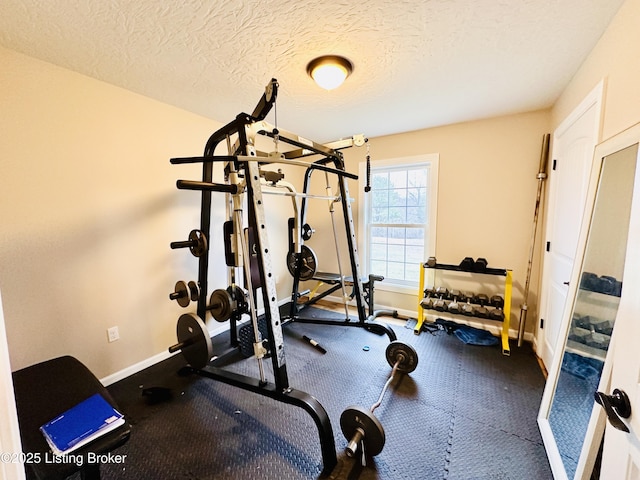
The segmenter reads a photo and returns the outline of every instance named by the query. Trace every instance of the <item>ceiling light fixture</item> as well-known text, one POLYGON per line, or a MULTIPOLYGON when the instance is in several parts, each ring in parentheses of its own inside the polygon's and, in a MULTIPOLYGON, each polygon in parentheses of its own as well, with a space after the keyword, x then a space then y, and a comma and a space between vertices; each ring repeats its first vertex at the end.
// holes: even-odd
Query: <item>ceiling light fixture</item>
POLYGON ((307 72, 312 79, 322 88, 329 90, 339 87, 353 71, 353 65, 350 61, 343 57, 334 55, 328 55, 319 57, 311 61, 307 66, 307 72))

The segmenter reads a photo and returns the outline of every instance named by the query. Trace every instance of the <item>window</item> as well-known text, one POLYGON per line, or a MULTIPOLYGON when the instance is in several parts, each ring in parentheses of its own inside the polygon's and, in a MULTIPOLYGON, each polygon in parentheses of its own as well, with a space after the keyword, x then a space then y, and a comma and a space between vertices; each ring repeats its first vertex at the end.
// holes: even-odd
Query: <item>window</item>
POLYGON ((380 274, 386 278, 384 283, 410 287, 418 286, 420 264, 435 252, 435 205, 437 193, 437 165, 438 155, 431 155, 372 162, 371 167, 371 191, 364 195, 360 218, 360 238, 363 239, 364 263, 366 273, 380 274))

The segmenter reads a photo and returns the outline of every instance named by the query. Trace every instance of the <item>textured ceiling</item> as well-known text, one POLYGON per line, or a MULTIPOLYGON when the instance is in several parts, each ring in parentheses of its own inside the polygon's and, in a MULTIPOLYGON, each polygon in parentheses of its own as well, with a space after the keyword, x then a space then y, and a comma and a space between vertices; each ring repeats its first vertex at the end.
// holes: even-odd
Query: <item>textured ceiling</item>
MULTIPOLYGON (((272 76, 280 83, 277 105, 277 122, 280 127, 321 142, 361 133, 371 137, 552 106, 624 0, 359 0, 325 0, 321 1, 287 0, 2 0, 0 7, 0 45, 226 123, 242 112, 251 113, 272 76), (321 54, 340 54, 350 59, 355 67, 352 76, 337 90, 329 92, 317 88, 306 74, 306 63, 321 54)), ((266 121, 277 123, 273 112, 266 121)))

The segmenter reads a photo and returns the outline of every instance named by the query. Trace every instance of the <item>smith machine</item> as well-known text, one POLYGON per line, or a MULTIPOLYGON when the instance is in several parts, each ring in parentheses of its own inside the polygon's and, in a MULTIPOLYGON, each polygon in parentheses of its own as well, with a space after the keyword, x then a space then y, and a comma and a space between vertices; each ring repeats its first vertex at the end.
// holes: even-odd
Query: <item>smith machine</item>
MULTIPOLYGON (((264 120, 276 101, 278 83, 272 78, 252 114, 241 113, 231 122, 212 134, 208 140, 202 157, 172 158, 171 164, 203 164, 201 181, 177 180, 177 189, 201 191, 201 213, 199 230, 192 230, 186 241, 172 242, 171 249, 188 248, 199 261, 198 282, 178 282, 170 297, 185 308, 191 301, 197 301, 197 313, 184 313, 177 322, 178 343, 170 348, 170 352, 181 351, 193 373, 222 382, 302 408, 310 414, 318 427, 325 475, 332 471, 337 462, 333 431, 325 408, 312 396, 289 386, 282 329, 283 320, 360 327, 379 334, 386 334, 393 343, 397 337, 389 326, 378 323, 366 312, 347 182, 358 177, 346 172, 341 149, 364 144, 365 139, 361 136, 322 145, 269 125, 264 120), (310 235, 305 221, 306 200, 314 197, 307 191, 312 172, 324 172, 328 184, 330 175, 337 178, 339 189, 337 197, 328 192, 331 205, 338 202, 342 205, 351 270, 350 282, 359 320, 353 322, 305 318, 293 307, 288 318, 281 318, 276 291, 276 284, 262 195, 281 185, 292 199, 295 213, 290 222, 290 242, 287 265, 294 278, 293 304, 297 301, 297 285, 300 280, 315 276, 315 255, 303 242, 310 235), (228 268, 228 288, 214 290, 207 302, 212 192, 225 193, 227 220, 223 226, 226 264, 228 268), (215 366, 240 348, 238 328, 244 314, 250 317, 253 353, 257 359, 259 378, 247 377, 215 366), (218 321, 230 321, 228 349, 214 355, 213 345, 205 323, 208 311, 218 321), (280 171, 268 171, 268 167, 275 164, 306 167, 304 191, 299 193, 283 180, 284 176, 280 171), (260 135, 270 137, 276 145, 275 152, 266 153, 256 150, 256 138, 260 135), (224 166, 224 183, 213 182, 213 164, 221 161, 224 166), (267 382, 263 360, 266 356, 271 358, 274 381, 267 382), (228 156, 214 155, 216 148, 222 141, 226 141, 228 156), (257 302, 260 291, 265 314, 260 318, 263 328, 259 325, 257 302), (287 143, 291 149, 283 153, 278 152, 278 142, 287 143), (298 160, 309 156, 319 156, 312 162, 298 160), (243 226, 245 202, 248 226, 243 226)), ((345 281, 341 271, 340 282, 345 293, 345 281)))

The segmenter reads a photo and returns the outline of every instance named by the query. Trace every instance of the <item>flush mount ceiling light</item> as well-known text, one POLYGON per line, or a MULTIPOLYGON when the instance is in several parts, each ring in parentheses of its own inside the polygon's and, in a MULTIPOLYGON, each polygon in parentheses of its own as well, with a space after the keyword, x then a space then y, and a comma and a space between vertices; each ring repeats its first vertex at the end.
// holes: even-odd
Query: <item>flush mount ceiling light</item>
POLYGON ((307 72, 312 79, 322 88, 329 90, 339 87, 353 71, 353 66, 351 62, 344 57, 333 55, 328 55, 319 57, 311 61, 307 66, 307 72))

